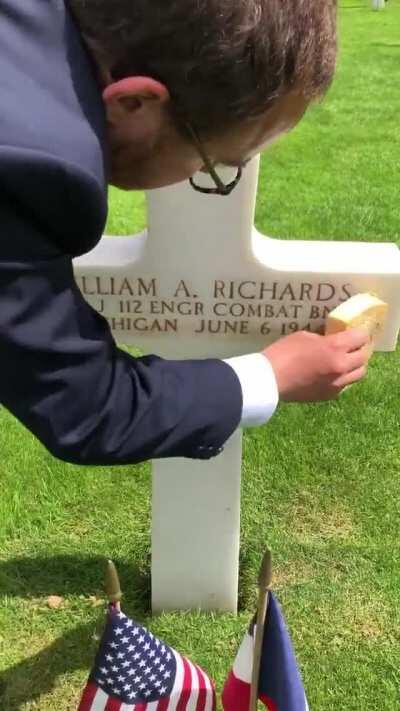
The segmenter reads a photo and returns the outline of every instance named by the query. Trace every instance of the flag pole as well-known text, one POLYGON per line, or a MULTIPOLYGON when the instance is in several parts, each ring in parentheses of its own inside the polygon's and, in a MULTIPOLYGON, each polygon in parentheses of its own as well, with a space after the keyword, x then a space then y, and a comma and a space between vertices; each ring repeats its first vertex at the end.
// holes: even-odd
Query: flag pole
POLYGON ((115 604, 118 610, 120 609, 120 603, 122 595, 118 573, 113 561, 108 560, 107 565, 105 576, 105 589, 106 593, 109 603, 115 604))
POLYGON ((256 623, 256 634, 254 644, 253 663, 251 685, 249 711, 256 711, 258 700, 258 689, 264 630, 266 615, 268 606, 269 588, 271 584, 272 574, 272 567, 271 552, 267 549, 263 557, 258 578, 258 590, 259 588, 256 623))

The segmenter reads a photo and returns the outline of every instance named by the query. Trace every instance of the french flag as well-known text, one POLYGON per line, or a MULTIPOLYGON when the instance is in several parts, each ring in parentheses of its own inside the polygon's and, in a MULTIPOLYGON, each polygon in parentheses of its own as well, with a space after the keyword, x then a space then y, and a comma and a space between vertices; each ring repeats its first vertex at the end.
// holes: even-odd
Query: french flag
MULTIPOLYGON (((263 639, 258 692, 258 698, 266 707, 270 711, 308 711, 308 706, 303 685, 291 642, 280 607, 274 596, 269 592, 268 606, 263 639)), ((233 667, 225 683, 222 695, 222 704, 225 711, 248 711, 249 708, 255 634, 256 627, 254 621, 245 636, 238 651, 233 667)))

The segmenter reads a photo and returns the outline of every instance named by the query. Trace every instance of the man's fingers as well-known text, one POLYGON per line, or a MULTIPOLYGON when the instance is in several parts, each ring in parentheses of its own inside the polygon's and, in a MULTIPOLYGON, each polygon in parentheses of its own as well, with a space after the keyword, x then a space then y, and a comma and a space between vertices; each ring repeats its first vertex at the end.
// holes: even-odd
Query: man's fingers
POLYGON ((370 343, 370 336, 367 330, 359 328, 357 329, 351 329, 332 335, 331 338, 335 339, 335 344, 337 348, 342 348, 349 352, 357 350, 370 343))
POLYGON ((343 388, 364 378, 367 372, 367 367, 364 365, 351 371, 341 376, 335 380, 333 384, 335 388, 339 390, 343 389, 343 388))
POLYGON ((368 350, 364 348, 347 353, 345 357, 346 369, 347 372, 353 371, 366 365, 369 359, 369 355, 368 350))

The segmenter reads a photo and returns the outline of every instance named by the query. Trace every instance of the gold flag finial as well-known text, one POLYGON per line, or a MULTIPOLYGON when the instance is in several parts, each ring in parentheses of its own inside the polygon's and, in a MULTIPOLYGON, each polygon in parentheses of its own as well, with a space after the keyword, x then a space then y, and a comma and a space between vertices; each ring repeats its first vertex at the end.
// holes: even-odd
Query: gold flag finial
POLYGON ((122 595, 118 573, 113 561, 108 560, 107 565, 105 579, 105 589, 109 602, 114 603, 119 603, 122 597, 122 595))
POLYGON ((256 630, 253 653, 253 662, 250 695, 249 711, 257 711, 258 689, 263 640, 269 597, 269 590, 272 580, 272 558, 270 550, 267 549, 264 554, 259 571, 258 582, 258 600, 256 622, 256 630))
POLYGON ((263 590, 267 589, 271 586, 272 578, 272 557, 271 553, 269 549, 267 549, 263 557, 259 572, 258 581, 258 585, 259 589, 263 590))

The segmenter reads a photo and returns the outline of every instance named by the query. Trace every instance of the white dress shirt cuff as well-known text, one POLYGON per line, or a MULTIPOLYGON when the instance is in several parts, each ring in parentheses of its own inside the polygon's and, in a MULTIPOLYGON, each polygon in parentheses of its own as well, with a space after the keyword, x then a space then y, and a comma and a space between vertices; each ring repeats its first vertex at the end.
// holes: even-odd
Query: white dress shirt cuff
POLYGON ((241 384, 243 399, 242 416, 240 426, 245 427, 257 426, 267 422, 275 412, 279 399, 279 395, 275 375, 268 359, 261 352, 247 355, 225 359, 225 362, 233 368, 241 384))

